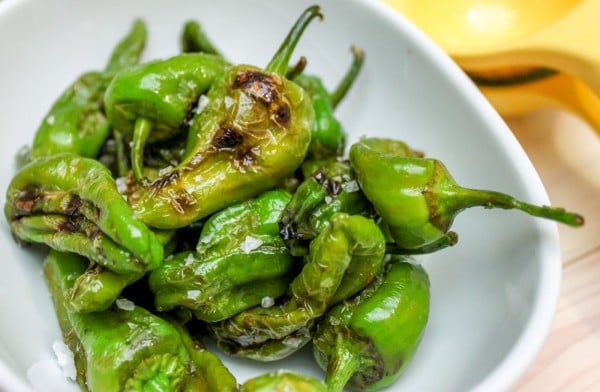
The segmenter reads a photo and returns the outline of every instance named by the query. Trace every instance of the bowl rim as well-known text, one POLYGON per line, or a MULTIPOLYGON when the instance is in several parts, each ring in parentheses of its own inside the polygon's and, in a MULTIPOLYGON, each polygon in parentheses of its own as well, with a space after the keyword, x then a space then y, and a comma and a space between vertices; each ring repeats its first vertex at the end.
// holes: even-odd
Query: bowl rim
MULTIPOLYGON (((559 241, 558 224, 538 218, 534 223, 536 231, 540 233, 542 239, 537 256, 540 261, 537 266, 539 275, 539 284, 536 290, 532 310, 522 332, 506 355, 489 374, 470 389, 475 392, 502 391, 507 390, 518 381, 536 357, 548 335, 558 302, 562 269, 559 241)), ((501 143, 504 148, 512 151, 511 158, 517 158, 519 167, 525 169, 522 174, 530 185, 528 190, 536 200, 549 204, 548 195, 534 167, 519 142, 500 116, 454 61, 416 25, 389 5, 379 0, 345 0, 376 12, 378 16, 391 23, 414 43, 428 60, 436 64, 436 69, 446 77, 464 97, 467 101, 477 108, 477 112, 488 126, 488 130, 493 132, 496 140, 501 143)), ((16 375, 5 361, 0 360, 0 385, 14 391, 31 392, 33 388, 16 375)), ((28 6, 31 0, 0 0, 0 16, 10 11, 13 7, 28 6)))

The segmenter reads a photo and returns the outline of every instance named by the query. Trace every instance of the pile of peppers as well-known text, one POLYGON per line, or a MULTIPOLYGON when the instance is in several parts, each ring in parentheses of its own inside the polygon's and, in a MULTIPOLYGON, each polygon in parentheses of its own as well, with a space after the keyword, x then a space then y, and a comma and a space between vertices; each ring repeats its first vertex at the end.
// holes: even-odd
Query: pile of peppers
POLYGON ((74 354, 78 383, 85 391, 308 391, 377 390, 392 384, 409 364, 424 334, 430 310, 430 282, 426 271, 412 256, 437 251, 456 244, 458 237, 450 228, 457 213, 471 207, 514 209, 574 226, 583 225, 583 217, 559 208, 530 205, 503 193, 459 187, 443 164, 399 140, 363 138, 346 148, 347 136, 334 112, 360 74, 365 59, 362 49, 352 46, 348 68, 331 91, 317 75, 306 72, 310 59, 292 60, 293 50, 311 21, 323 18, 319 6, 312 6, 303 11, 265 67, 234 63, 224 57, 195 20, 184 24, 181 35, 181 53, 170 58, 140 62, 147 36, 145 23, 139 19, 116 46, 105 68, 84 73, 62 93, 43 120, 27 153, 19 155, 19 168, 6 191, 5 217, 17 242, 24 244, 44 244, 50 249, 42 265, 65 342, 74 354), (225 354, 269 362, 285 358, 311 343, 315 360, 324 370, 323 380, 288 371, 265 374, 240 384, 218 357, 203 345, 208 338, 225 354))

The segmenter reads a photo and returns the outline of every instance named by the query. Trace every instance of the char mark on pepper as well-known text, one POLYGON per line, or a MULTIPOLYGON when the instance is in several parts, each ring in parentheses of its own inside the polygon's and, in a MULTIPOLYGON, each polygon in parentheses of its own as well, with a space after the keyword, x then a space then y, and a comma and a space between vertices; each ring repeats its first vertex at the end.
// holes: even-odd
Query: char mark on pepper
POLYGON ((15 204, 17 211, 22 214, 30 214, 37 204, 44 199, 44 195, 36 188, 28 189, 18 193, 15 204))
POLYGON ((216 133, 212 139, 212 143, 215 148, 220 151, 226 150, 230 150, 236 147, 242 143, 244 139, 242 134, 236 130, 232 128, 226 127, 221 127, 216 133))

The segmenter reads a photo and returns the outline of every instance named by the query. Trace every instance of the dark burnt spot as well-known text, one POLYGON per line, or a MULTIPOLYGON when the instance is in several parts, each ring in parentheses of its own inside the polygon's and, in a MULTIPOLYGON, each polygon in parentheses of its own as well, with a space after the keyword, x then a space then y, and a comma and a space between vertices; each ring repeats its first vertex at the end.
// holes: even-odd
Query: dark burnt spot
POLYGON ((234 129, 226 127, 222 127, 217 131, 212 140, 213 146, 218 150, 230 150, 243 143, 243 135, 239 132, 234 129))
POLYGON ((254 149, 255 148, 246 148, 248 149, 240 150, 234 159, 237 167, 242 168, 246 168, 255 165, 257 161, 258 157, 254 149))
POLYGON ((316 182, 324 188, 327 192, 329 196, 335 196, 339 194, 342 189, 342 185, 340 181, 336 181, 326 175, 323 171, 323 169, 320 169, 315 172, 312 175, 316 182))
POLYGON ((150 186, 152 188, 153 192, 157 192, 164 187, 172 183, 178 179, 179 177, 179 171, 175 170, 165 175, 160 177, 151 183, 150 186))
POLYGON ((80 228, 80 226, 76 220, 70 217, 67 218, 67 219, 57 226, 56 230, 60 233, 74 233, 79 232, 80 228))
POLYGON ((72 216, 78 213, 79 210, 83 203, 81 199, 78 195, 73 195, 70 199, 66 207, 65 211, 66 215, 72 216))
POLYGON ((277 107, 275 111, 275 113, 273 117, 274 122, 278 124, 280 126, 284 126, 288 124, 291 118, 291 113, 290 108, 288 104, 284 102, 281 102, 277 107))
POLYGON ((241 70, 236 76, 232 86, 235 89, 241 89, 256 99, 268 104, 269 103, 276 102, 279 98, 279 94, 276 83, 272 76, 262 72, 247 70, 241 70))
POLYGON ((29 189, 23 191, 18 194, 15 203, 16 208, 22 213, 30 213, 36 206, 40 202, 44 199, 44 195, 36 189, 29 189))

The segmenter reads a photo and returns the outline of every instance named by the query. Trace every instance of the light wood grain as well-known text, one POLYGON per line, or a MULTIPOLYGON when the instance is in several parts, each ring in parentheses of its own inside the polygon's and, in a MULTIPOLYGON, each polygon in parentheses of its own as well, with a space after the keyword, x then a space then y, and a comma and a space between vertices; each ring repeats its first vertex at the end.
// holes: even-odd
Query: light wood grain
POLYGON ((600 391, 600 138, 589 126, 570 114, 553 111, 541 111, 521 118, 507 119, 507 123, 523 146, 540 175, 553 204, 563 206, 581 213, 586 217, 586 224, 583 228, 575 229, 563 226, 559 227, 563 261, 563 275, 560 296, 550 334, 536 359, 515 388, 518 392, 557 391, 600 391))

